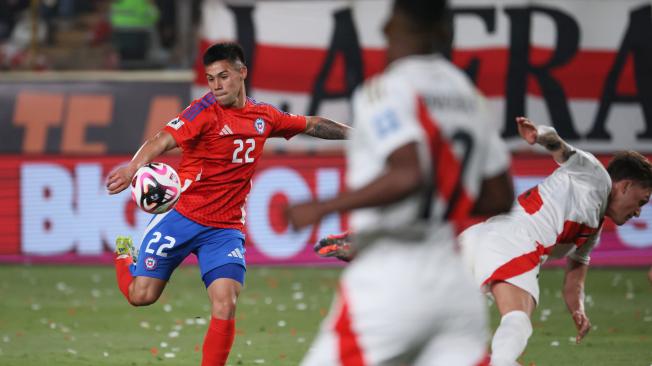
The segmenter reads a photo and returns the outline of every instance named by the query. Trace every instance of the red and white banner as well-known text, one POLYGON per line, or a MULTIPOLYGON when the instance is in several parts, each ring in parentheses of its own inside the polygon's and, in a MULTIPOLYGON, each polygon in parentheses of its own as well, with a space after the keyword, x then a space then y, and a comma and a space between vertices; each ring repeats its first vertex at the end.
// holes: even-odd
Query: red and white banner
MULTIPOLYGON (((0 161, 0 223, 0 262, 45 262, 88 263, 111 262, 114 238, 118 235, 130 235, 138 242, 151 216, 137 209, 128 191, 109 197, 104 188, 105 177, 114 167, 127 161, 128 157, 97 158, 4 156, 0 161)), ((343 189, 344 160, 341 156, 327 157, 310 155, 296 156, 267 156, 261 161, 247 202, 246 253, 247 262, 251 264, 326 264, 334 262, 319 258, 312 253, 312 244, 320 237, 345 230, 347 226, 347 216, 330 215, 319 226, 296 232, 288 228, 281 212, 288 203, 333 196, 343 189)), ((649 265, 652 261, 652 205, 648 204, 643 208, 641 216, 618 228, 606 219, 601 242, 591 256, 594 265, 649 265)), ((529 155, 514 157, 513 168, 516 189, 519 193, 535 185, 556 167, 551 158, 529 155)), ((163 159, 175 166, 177 158, 163 159)))
MULTIPOLYGON (((541 123, 554 125, 562 137, 579 147, 594 152, 611 152, 624 149, 652 152, 652 4, 646 0, 493 0, 452 0, 455 33, 452 61, 465 71, 487 97, 500 127, 512 148, 521 148, 513 117, 526 115, 541 123)), ((202 7, 201 42, 199 55, 195 67, 195 97, 206 92, 201 54, 211 44, 218 41, 238 41, 244 47, 249 69, 249 92, 256 98, 299 114, 317 114, 343 121, 350 121, 349 98, 353 89, 364 79, 382 70, 385 63, 384 52, 385 43, 381 30, 391 6, 391 0, 321 1, 296 0, 258 1, 248 2, 221 0, 204 0, 202 7)), ((322 142, 297 137, 289 146, 320 147, 322 142)))

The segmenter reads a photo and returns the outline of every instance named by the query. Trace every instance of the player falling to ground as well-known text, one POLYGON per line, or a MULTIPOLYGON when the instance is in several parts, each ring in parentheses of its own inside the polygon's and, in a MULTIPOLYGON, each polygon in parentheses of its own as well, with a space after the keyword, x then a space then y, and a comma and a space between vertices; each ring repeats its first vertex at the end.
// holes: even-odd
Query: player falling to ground
POLYGON ((467 77, 438 52, 450 44, 450 25, 449 11, 445 1, 396 0, 384 30, 388 44, 387 55, 390 63, 382 74, 369 80, 355 92, 353 103, 354 127, 347 148, 347 190, 330 200, 306 203, 288 208, 288 216, 295 229, 316 223, 327 214, 352 210, 351 227, 355 234, 352 244, 358 254, 341 276, 337 298, 303 364, 311 366, 328 365, 478 365, 485 355, 488 332, 483 297, 465 271, 454 249, 454 231, 452 221, 465 217, 471 212, 493 214, 509 210, 513 196, 508 170, 509 156, 493 125, 489 122, 483 100, 467 77))
POLYGON ((464 260, 472 270, 476 281, 492 294, 502 318, 493 338, 491 362, 493 366, 517 365, 516 359, 523 351, 532 332, 530 317, 539 300, 538 274, 540 266, 547 257, 557 258, 568 257, 562 294, 577 329, 576 343, 580 342, 590 329, 591 325, 584 308, 584 285, 589 263, 589 254, 599 238, 604 217, 609 217, 616 225, 621 225, 631 218, 639 215, 642 206, 648 203, 652 189, 652 166, 644 156, 632 151, 616 154, 606 169, 593 155, 570 146, 561 139, 552 127, 536 125, 521 116, 517 120, 520 136, 530 144, 541 144, 560 166, 540 184, 520 195, 510 213, 497 216, 467 229, 460 236, 464 260))
POLYGON ((210 92, 200 99, 196 100, 154 137, 146 141, 127 166, 118 168, 108 176, 107 187, 110 194, 115 194, 127 188, 137 169, 165 152, 178 146, 182 151, 182 159, 178 170, 185 189, 174 210, 154 217, 146 228, 136 263, 132 263, 128 242, 121 240, 116 247, 119 251, 115 263, 119 289, 133 306, 150 305, 158 299, 175 268, 191 253, 197 256, 202 277, 212 306, 211 314, 212 318, 204 341, 202 365, 222 365, 226 362, 234 337, 234 320, 237 298, 244 282, 245 273, 244 244, 245 202, 251 186, 251 179, 267 138, 274 137, 290 138, 300 133, 326 139, 345 139, 351 128, 321 117, 293 115, 247 97, 244 82, 247 76, 247 69, 241 46, 230 43, 219 43, 208 48, 202 58, 210 92))

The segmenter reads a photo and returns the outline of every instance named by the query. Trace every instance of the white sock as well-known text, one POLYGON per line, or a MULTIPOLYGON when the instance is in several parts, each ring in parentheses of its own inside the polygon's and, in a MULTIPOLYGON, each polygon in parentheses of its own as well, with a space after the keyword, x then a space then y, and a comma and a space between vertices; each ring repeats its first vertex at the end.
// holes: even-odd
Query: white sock
POLYGON ((491 346, 492 350, 491 361, 491 366, 511 366, 518 365, 516 361, 526 347, 528 339, 532 333, 531 321, 526 313, 522 311, 511 311, 503 316, 499 325, 493 337, 491 346))

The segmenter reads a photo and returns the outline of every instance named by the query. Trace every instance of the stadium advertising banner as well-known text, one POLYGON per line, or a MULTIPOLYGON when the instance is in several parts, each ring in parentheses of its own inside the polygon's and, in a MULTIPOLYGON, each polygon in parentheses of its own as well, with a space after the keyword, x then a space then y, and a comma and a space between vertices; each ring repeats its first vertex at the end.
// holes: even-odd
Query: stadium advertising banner
MULTIPOLYGON (((519 144, 514 117, 524 115, 540 123, 553 124, 562 137, 579 147, 594 152, 610 152, 627 148, 652 153, 652 4, 647 0, 451 0, 454 24, 453 62, 465 71, 486 96, 497 119, 497 125, 513 148, 519 144)), ((249 86, 255 97, 298 114, 319 114, 347 122, 350 117, 348 99, 356 85, 383 69, 385 43, 381 30, 391 4, 390 0, 322 1, 304 0, 280 1, 255 1, 203 0, 200 50, 217 41, 236 40, 244 46, 249 70, 249 86)), ((206 92, 203 65, 198 57, 195 67, 195 97, 206 92)), ((297 138, 289 144, 308 144, 306 139, 297 138)))
MULTIPOLYGON (((151 216, 137 209, 128 191, 109 197, 104 188, 105 178, 109 171, 126 161, 126 157, 97 158, 4 156, 0 161, 0 202, 0 262, 38 263, 43 262, 88 263, 111 262, 114 238, 118 235, 130 235, 138 242, 151 216)), ((247 262, 251 264, 333 264, 334 260, 325 260, 312 253, 312 245, 320 237, 347 229, 347 217, 338 215, 327 217, 319 226, 296 232, 289 228, 281 213, 287 203, 331 196, 343 189, 344 159, 337 156, 327 157, 313 156, 267 156, 261 162, 247 202, 246 253, 247 262)), ((601 242, 592 254, 592 263, 596 265, 648 265, 652 260, 652 208, 649 203, 643 208, 641 216, 618 228, 606 219, 601 242)), ((549 157, 521 156, 515 158, 513 168, 516 190, 521 192, 535 185, 556 167, 549 157)), ((174 166, 179 162, 175 158, 162 159, 174 166)))

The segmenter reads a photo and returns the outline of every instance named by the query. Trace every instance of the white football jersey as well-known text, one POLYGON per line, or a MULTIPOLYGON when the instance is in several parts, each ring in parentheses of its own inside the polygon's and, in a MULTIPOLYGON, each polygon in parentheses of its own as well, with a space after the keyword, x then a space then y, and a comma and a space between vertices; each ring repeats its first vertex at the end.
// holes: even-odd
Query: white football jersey
POLYGON ((351 190, 363 187, 384 173, 387 158, 397 149, 412 142, 417 142, 420 162, 425 177, 431 179, 429 188, 391 205, 354 211, 351 216, 350 226, 360 237, 364 234, 418 235, 439 229, 450 221, 463 218, 469 213, 479 192, 483 179, 495 176, 507 170, 509 165, 509 155, 482 97, 465 74, 440 55, 406 57, 391 64, 383 74, 370 79, 356 91, 353 99, 354 121, 347 152, 347 185, 351 190))
POLYGON ((590 251, 597 242, 611 189, 611 179, 603 165, 592 155, 576 148, 574 154, 541 183, 520 195, 509 215, 530 235, 530 245, 534 243, 543 246, 543 254, 555 258, 559 258, 569 255, 576 260, 588 264, 590 251))

